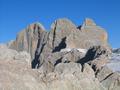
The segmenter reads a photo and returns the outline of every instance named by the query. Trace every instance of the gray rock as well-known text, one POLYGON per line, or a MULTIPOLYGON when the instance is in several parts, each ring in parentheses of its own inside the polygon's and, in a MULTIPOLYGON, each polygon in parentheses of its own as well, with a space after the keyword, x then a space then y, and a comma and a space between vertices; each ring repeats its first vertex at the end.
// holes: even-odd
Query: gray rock
POLYGON ((108 78, 106 78, 101 82, 103 86, 107 88, 109 90, 120 90, 120 73, 115 73, 111 74, 108 78))
POLYGON ((55 71, 52 71, 54 72, 43 74, 45 73, 40 73, 42 72, 38 70, 40 69, 34 70, 29 67, 28 67, 26 63, 20 63, 19 60, 12 60, 6 61, 0 60, 0 89, 3 90, 34 90, 32 89, 39 90, 105 90, 102 86, 94 76, 92 69, 89 68, 92 68, 88 65, 85 65, 84 71, 82 72, 81 70, 82 68, 80 64, 74 63, 73 62, 69 63, 61 63, 57 65, 55 71))
POLYGON ((14 49, 18 51, 25 51, 29 52, 33 60, 35 54, 36 48, 37 50, 37 45, 41 42, 43 42, 44 33, 46 33, 46 32, 43 26, 39 23, 35 23, 30 25, 27 27, 27 28, 19 33, 18 34, 16 40, 8 43, 8 47, 12 49, 14 49))
MULTIPOLYGON (((63 18, 64 19, 59 19, 54 22, 51 26, 51 30, 50 32, 46 32, 44 28, 41 24, 35 23, 36 24, 31 24, 28 28, 20 32, 17 37, 15 41, 13 41, 8 44, 9 48, 10 48, 14 49, 18 51, 22 51, 24 50, 30 53, 31 56, 33 60, 32 61, 32 68, 38 68, 45 62, 47 62, 44 60, 48 60, 48 56, 49 58, 51 54, 52 55, 54 56, 53 53, 59 52, 69 48, 70 49, 85 49, 87 50, 94 46, 104 46, 106 50, 107 49, 110 49, 107 39, 108 39, 107 32, 106 34, 105 30, 95 24, 93 20, 89 19, 86 19, 81 27, 82 28, 77 28, 70 20, 63 18)), ((66 61, 66 57, 68 60, 69 61, 73 61, 75 62, 82 58, 84 55, 81 53, 73 51, 73 53, 64 54, 63 56, 62 56, 58 54, 58 58, 55 57, 56 60, 53 60, 53 62, 59 60, 57 59, 64 58, 61 60, 66 61), (79 55, 80 57, 77 56, 79 55), (73 60, 70 60, 71 59, 73 60)))
POLYGON ((118 49, 113 49, 112 52, 115 53, 120 54, 120 48, 116 48, 118 49))
POLYGON ((69 63, 61 63, 57 65, 56 64, 55 71, 56 72, 57 72, 61 74, 62 73, 66 74, 71 73, 77 72, 81 72, 82 67, 80 66, 82 65, 75 63, 71 62, 69 63))
POLYGON ((97 47, 93 47, 93 52, 95 55, 94 54, 93 60, 89 61, 89 62, 95 71, 99 70, 108 63, 110 58, 111 52, 111 50, 105 47, 101 46, 95 46, 97 47), (95 53, 94 52, 95 50, 95 53))
POLYGON ((14 60, 14 57, 19 53, 15 50, 12 50, 7 47, 6 45, 0 44, 0 60, 14 60))
POLYGON ((21 63, 26 63, 26 66, 27 64, 30 68, 31 66, 31 58, 30 54, 25 51, 18 52, 15 50, 10 49, 5 45, 1 45, 0 43, 0 60, 7 61, 17 60, 21 63))
POLYGON ((46 90, 44 89, 43 89, 45 85, 46 84, 39 83, 39 79, 38 81, 37 77, 39 74, 35 71, 34 71, 29 67, 28 66, 26 63, 19 62, 18 60, 10 60, 8 61, 0 60, 0 90, 39 90, 41 87, 41 90, 46 90))
POLYGON ((93 21, 86 19, 82 27, 83 28, 77 29, 76 27, 70 20, 66 19, 59 19, 53 24, 52 25, 52 31, 49 33, 53 34, 51 35, 53 38, 53 43, 52 43, 54 48, 58 46, 59 46, 59 45, 63 40, 64 45, 65 43, 64 47, 65 49, 65 46, 69 48, 87 48, 87 49, 91 47, 91 46, 95 46, 102 45, 109 47, 108 46, 107 38, 108 40, 107 34, 104 29, 100 28, 101 27, 95 26, 97 25, 93 23, 93 21), (92 23, 90 24, 87 23, 92 23))
POLYGON ((120 73, 114 72, 109 68, 109 67, 105 66, 97 73, 97 77, 101 84, 108 90, 119 90, 120 88, 120 73))
MULTIPOLYGON (((95 77, 94 72, 91 67, 87 64, 86 63, 83 69, 83 73, 82 70, 82 66, 80 64, 71 62, 72 63, 62 63, 58 64, 55 68, 55 73, 56 71, 61 79, 60 81, 63 80, 65 85, 67 86, 69 84, 73 86, 71 87, 70 85, 69 89, 72 90, 105 90, 99 82, 95 77)), ((55 82, 54 84, 56 85, 55 82)), ((62 86, 61 88, 63 88, 62 86)))
POLYGON ((105 66, 103 67, 102 67, 100 71, 97 73, 97 77, 100 82, 104 81, 106 78, 113 74, 113 72, 109 67, 105 66))
POLYGON ((90 18, 86 18, 82 26, 82 27, 89 26, 96 26, 95 22, 91 19, 90 18))
POLYGON ((81 59, 77 62, 82 64, 86 63, 89 63, 94 70, 96 72, 100 70, 98 69, 100 69, 109 62, 109 58, 111 53, 111 51, 105 47, 101 46, 94 46, 90 48, 87 52, 84 58, 81 59))
POLYGON ((120 72, 120 51, 119 53, 120 50, 118 49, 114 49, 110 59, 109 63, 106 64, 106 66, 107 66, 111 69, 112 69, 113 72, 120 72))
MULTIPOLYGON (((2 50, 3 51, 7 52, 6 55, 1 54, 4 52, 0 52, 0 54, 2 58, 0 56, 0 60, 5 58, 10 54, 10 57, 7 58, 9 60, 3 61, 4 65, 6 62, 9 68, 14 70, 17 67, 17 68, 24 67, 22 68, 16 72, 11 70, 4 73, 4 70, 2 76, 0 72, 0 79, 6 75, 6 77, 11 78, 11 73, 15 74, 13 79, 9 79, 11 83, 13 81, 12 80, 17 82, 19 84, 12 83, 13 86, 10 85, 10 87, 15 87, 15 89, 18 88, 24 90, 24 89, 33 90, 33 89, 37 90, 41 89, 42 90, 106 90, 110 88, 110 90, 116 89, 117 90, 119 89, 119 74, 114 73, 105 66, 108 62, 109 61, 109 57, 111 54, 111 49, 108 43, 108 37, 107 33, 104 29, 99 26, 97 26, 93 20, 87 18, 83 23, 83 25, 78 27, 71 22, 70 20, 66 19, 59 19, 54 22, 51 26, 51 31, 49 32, 45 31, 44 27, 40 24, 36 23, 29 26, 24 30, 19 33, 15 41, 12 41, 7 44, 7 46, 0 46, 2 50), (31 54, 32 60, 30 60, 28 55, 24 50, 31 54), (17 66, 13 67, 8 64, 10 63, 15 64, 19 66, 17 66), (32 68, 39 68, 34 70, 30 69, 30 61, 31 63, 32 68), (21 76, 25 74, 25 78, 21 76), (107 83, 111 81, 109 80, 114 80, 110 83, 107 83), (21 77, 16 79, 17 75, 19 77, 21 77), (5 49, 8 45, 9 48, 5 49), (23 52, 16 52, 18 51, 23 51, 23 52), (27 77, 30 79, 25 79, 27 77), (11 49, 15 49, 16 50, 11 50, 11 49), (25 71, 26 73, 23 72, 25 71)), ((3 64, 0 69, 3 68, 7 69, 7 67, 5 68, 3 64)), ((7 87, 5 86, 3 85, 3 87, 7 87)), ((0 86, 1 90, 2 86, 0 86)), ((2 64, 2 60, 1 61, 2 64)))
MULTIPOLYGON (((40 58, 39 56, 38 62, 40 65, 38 66, 41 66, 42 63, 46 61, 43 60, 47 60, 48 57, 52 54, 57 52, 64 51, 66 49, 91 49, 91 47, 98 46, 96 47, 103 46, 105 50, 102 51, 108 50, 109 51, 110 51, 110 47, 109 47, 107 39, 108 39, 107 34, 104 30, 105 29, 103 29, 99 27, 95 25, 97 24, 94 24, 94 22, 88 19, 86 19, 84 24, 83 24, 82 28, 78 29, 77 28, 70 20, 66 19, 59 19, 57 20, 52 24, 51 29, 53 29, 49 32, 48 37, 46 40, 46 43, 45 43, 41 53, 40 54, 40 58)), ((65 59, 62 61, 66 61, 66 57, 70 57, 67 59, 70 59, 71 56, 72 58, 72 61, 77 61, 79 59, 83 57, 77 57, 77 53, 69 55, 70 53, 69 54, 64 56, 60 57, 65 59), (72 55, 74 55, 76 57, 75 60, 73 59, 72 55)), ((98 51, 97 50, 98 54, 100 53, 99 49, 98 51)), ((78 54, 81 56, 85 56, 81 54, 82 55, 78 54)), ((56 58, 57 61, 59 58, 56 58)), ((93 57, 98 57, 96 56, 95 56, 93 57)), ((67 61, 71 61, 71 60, 70 60, 67 61)))

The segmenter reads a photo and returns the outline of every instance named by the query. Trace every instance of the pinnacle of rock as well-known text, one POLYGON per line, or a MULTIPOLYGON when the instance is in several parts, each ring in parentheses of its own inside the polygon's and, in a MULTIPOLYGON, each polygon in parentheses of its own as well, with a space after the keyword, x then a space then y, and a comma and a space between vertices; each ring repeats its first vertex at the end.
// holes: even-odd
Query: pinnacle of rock
POLYGON ((95 22, 91 19, 90 18, 86 18, 83 24, 83 26, 96 26, 95 22))
MULTIPOLYGON (((111 54, 113 55, 110 47, 108 41, 108 35, 106 31, 104 29, 97 25, 95 23, 92 19, 86 18, 80 28, 77 28, 77 27, 71 20, 64 18, 56 20, 51 26, 51 30, 50 31, 46 31, 42 24, 38 23, 39 22, 31 24, 19 33, 18 34, 16 40, 12 41, 10 41, 7 45, 5 44, 0 44, 0 89, 3 90, 14 90, 12 89, 19 90, 109 90, 107 89, 114 90, 120 90, 120 84, 119 86, 120 80, 120 76, 119 72, 116 72, 115 70, 116 63, 113 64, 110 60, 111 54)), ((115 50, 114 53, 118 52, 120 50, 115 50)), ((119 66, 119 63, 117 63, 117 66, 119 66)), ((115 57, 117 56, 119 55, 115 55, 115 57)))

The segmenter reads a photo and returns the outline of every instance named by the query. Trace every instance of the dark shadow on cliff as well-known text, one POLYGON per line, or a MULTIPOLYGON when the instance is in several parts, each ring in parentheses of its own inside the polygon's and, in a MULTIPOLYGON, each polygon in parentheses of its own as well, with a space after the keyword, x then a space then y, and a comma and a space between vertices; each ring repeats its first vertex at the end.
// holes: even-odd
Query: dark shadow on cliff
POLYGON ((76 28, 80 30, 81 30, 82 25, 81 27, 81 25, 76 28))
POLYGON ((92 48, 88 50, 85 56, 86 57, 84 57, 76 62, 79 63, 82 65, 85 65, 83 64, 93 60, 96 53, 96 49, 95 51, 94 48, 92 48))
POLYGON ((38 69, 40 61, 38 60, 40 56, 39 54, 38 56, 37 50, 35 53, 35 57, 32 62, 31 65, 32 65, 32 69, 36 68, 36 65, 38 69))
POLYGON ((45 45, 44 43, 40 48, 40 41, 42 40, 38 39, 37 49, 36 49, 35 53, 35 57, 31 63, 32 70, 33 69, 41 67, 40 66, 40 62, 39 58, 42 51, 45 45))
POLYGON ((66 48, 66 42, 65 44, 66 40, 66 37, 64 37, 58 46, 55 47, 52 52, 55 53, 53 52, 58 52, 62 49, 66 48))
POLYGON ((54 66, 55 66, 60 63, 62 63, 62 57, 60 58, 55 62, 54 66))

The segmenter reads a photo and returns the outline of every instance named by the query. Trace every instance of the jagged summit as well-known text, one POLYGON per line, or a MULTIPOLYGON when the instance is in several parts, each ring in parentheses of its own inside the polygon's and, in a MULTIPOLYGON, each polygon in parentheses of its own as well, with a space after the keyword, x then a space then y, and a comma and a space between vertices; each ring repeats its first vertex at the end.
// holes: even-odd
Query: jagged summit
MULTIPOLYGON (((116 72, 115 72, 110 68, 107 66, 111 66, 110 59, 111 53, 111 48, 109 45, 107 32, 102 28, 94 23, 94 21, 88 18, 84 21, 80 28, 77 28, 77 27, 73 22, 68 19, 64 18, 56 20, 51 26, 51 30, 50 31, 46 31, 44 27, 39 23, 35 23, 31 24, 19 33, 18 34, 16 40, 12 41, 7 45, 0 45, 0 88, 7 90, 11 89, 20 90, 109 90, 107 89, 114 90, 120 90, 120 78, 119 80, 120 74, 116 72), (9 86, 8 85, 8 81, 9 83, 10 81, 9 86)), ((117 65, 119 66, 119 62, 117 65)), ((111 65, 114 66, 114 64, 111 65)))
POLYGON ((24 50, 30 53, 33 60, 33 61, 37 59, 39 61, 35 61, 36 62, 37 62, 35 66, 39 63, 40 65, 46 58, 47 60, 48 55, 56 52, 59 52, 65 49, 75 49, 73 48, 80 49, 88 49, 94 46, 100 46, 104 47, 110 51, 109 48, 110 48, 108 44, 108 37, 106 32, 102 29, 96 26, 93 20, 86 18, 88 19, 85 19, 84 25, 82 29, 82 31, 76 28, 75 24, 73 24, 73 22, 68 19, 64 18, 63 18, 55 21, 51 26, 51 31, 47 32, 41 24, 37 23, 32 24, 30 25, 24 30, 19 33, 15 41, 14 42, 9 44, 9 48, 10 48, 14 49, 18 51, 22 51, 24 50), (86 26, 90 26, 90 28, 88 27, 86 26), (40 60, 40 64, 39 62, 40 60), (37 56, 38 55, 40 56, 37 56))
POLYGON ((108 41, 107 42, 108 38, 107 33, 102 29, 96 26, 93 20, 87 18, 86 20, 85 18, 84 26, 82 26, 82 31, 77 29, 75 25, 73 22, 66 18, 62 18, 55 21, 51 26, 51 31, 47 32, 43 26, 39 23, 35 23, 31 24, 24 30, 20 32, 17 36, 16 40, 12 43, 9 44, 9 47, 16 50, 20 51, 25 50, 31 54, 31 55, 33 59, 35 55, 34 53, 36 50, 36 48, 42 49, 44 53, 44 48, 45 47, 50 49, 45 50, 45 52, 48 51, 47 53, 52 51, 56 50, 60 51, 61 49, 68 48, 78 48, 89 49, 91 47, 97 45, 95 46, 101 45, 106 47, 109 48, 108 41), (91 26, 90 28, 86 26, 91 26), (42 47, 43 45, 45 43, 44 47, 42 47))
POLYGON ((37 22, 35 23, 33 23, 27 26, 26 29, 25 29, 18 33, 18 34, 15 41, 13 41, 9 43, 8 44, 9 48, 14 49, 18 51, 23 51, 24 50, 28 52, 30 52, 32 58, 34 55, 35 51, 37 47, 38 40, 40 37, 41 39, 44 34, 42 33, 46 32, 45 29, 43 25, 37 22))
POLYGON ((92 19, 88 18, 86 18, 83 24, 83 26, 96 26, 96 24, 92 19))
POLYGON ((45 27, 39 22, 35 22, 27 26, 28 29, 33 30, 39 29, 40 30, 45 30, 45 27))
POLYGON ((75 27, 76 28, 76 25, 72 21, 67 18, 61 18, 56 20, 51 24, 51 29, 54 29, 56 25, 57 26, 58 25, 58 27, 62 28, 61 27, 70 27, 71 28, 71 27, 75 27), (64 26, 67 25, 67 26, 64 26), (61 26, 60 26, 61 25, 61 26))
MULTIPOLYGON (((72 27, 76 28, 77 27, 70 19, 66 18, 60 18, 56 20, 51 24, 51 30, 55 28, 56 25, 62 25, 58 27, 60 27, 66 25, 68 25, 69 28, 69 26, 72 27)), ((39 22, 35 22, 27 26, 28 29, 29 27, 32 31, 33 30, 36 28, 40 28, 42 30, 46 30, 44 26, 39 22)), ((96 23, 94 22, 95 21, 90 18, 85 18, 85 20, 84 20, 82 25, 79 25, 84 27, 85 26, 94 26, 92 27, 96 26, 96 23)), ((68 26, 66 26, 66 27, 67 27, 68 26)))

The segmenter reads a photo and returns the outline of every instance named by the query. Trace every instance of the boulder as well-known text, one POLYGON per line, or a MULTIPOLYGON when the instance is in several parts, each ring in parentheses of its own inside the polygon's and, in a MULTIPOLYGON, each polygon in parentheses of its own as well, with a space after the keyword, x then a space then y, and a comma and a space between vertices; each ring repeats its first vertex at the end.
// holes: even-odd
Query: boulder
POLYGON ((71 73, 71 74, 75 72, 81 72, 82 68, 83 67, 79 64, 72 62, 68 63, 58 63, 60 64, 56 65, 55 70, 56 73, 57 71, 60 75, 62 73, 67 74, 71 73))
POLYGON ((96 77, 97 77, 100 82, 104 81, 106 78, 113 74, 113 72, 109 67, 105 66, 104 67, 103 66, 99 72, 98 72, 96 77))
POLYGON ((90 64, 94 71, 97 73, 98 70, 99 72, 99 68, 100 69, 109 62, 109 60, 111 53, 110 49, 107 48, 103 46, 94 46, 90 48, 87 52, 85 56, 86 57, 84 57, 78 61, 76 62, 83 64, 87 63, 90 64))
POLYGON ((40 84, 38 79, 37 76, 40 75, 36 72, 38 71, 34 71, 29 67, 28 67, 27 63, 20 62, 17 60, 10 60, 8 61, 4 60, 0 60, 0 90, 46 90, 42 88, 46 87, 45 86, 44 82, 42 85, 42 81, 40 84))
MULTIPOLYGON (((94 72, 91 67, 87 64, 86 63, 84 67, 82 67, 80 64, 71 62, 72 63, 62 63, 58 64, 55 68, 55 72, 57 72, 59 76, 60 79, 57 79, 60 81, 59 84, 63 84, 62 88, 61 86, 60 88, 62 89, 69 90, 105 90, 105 89, 99 82, 95 77, 94 72), (69 87, 67 86, 70 85, 69 87), (81 69, 83 68, 83 70, 81 69)), ((55 80, 53 84, 55 84, 55 87, 58 82, 55 82, 58 80, 55 80)), ((59 90, 61 89, 59 89, 57 89, 59 90)))
POLYGON ((91 58, 90 56, 91 60, 89 60, 89 63, 95 71, 98 71, 99 70, 108 63, 110 58, 111 52, 111 50, 103 46, 95 46, 91 48, 90 48, 88 52, 88 56, 89 55, 90 55, 95 54, 94 55, 92 60, 92 56, 91 58), (91 50, 92 50, 91 54, 89 52, 91 50))
POLYGON ((86 64, 85 69, 82 73, 81 71, 81 67, 82 68, 80 64, 76 63, 62 63, 57 65, 55 70, 53 72, 45 74, 38 70, 40 69, 34 70, 29 68, 26 64, 27 63, 21 63, 17 60, 4 61, 0 60, 0 89, 3 90, 11 90, 15 89, 20 90, 31 90, 35 89, 36 90, 105 90, 102 86, 94 76, 95 75, 91 73, 93 72, 89 65, 87 65, 86 64), (90 77, 91 76, 93 77, 90 77))
POLYGON ((120 88, 120 73, 114 72, 116 73, 114 73, 108 76, 110 77, 106 78, 101 82, 103 86, 109 90, 119 90, 120 88))
POLYGON ((120 88, 120 73, 116 72, 115 72, 108 67, 109 66, 106 66, 102 67, 102 69, 97 73, 97 77, 101 84, 108 90, 119 90, 120 88))

